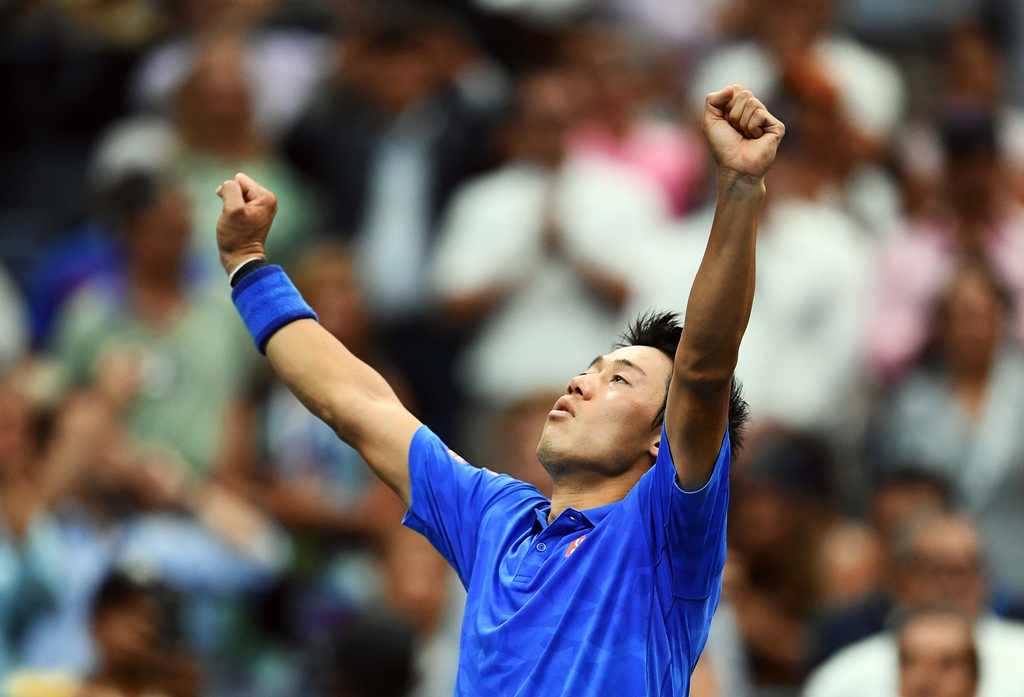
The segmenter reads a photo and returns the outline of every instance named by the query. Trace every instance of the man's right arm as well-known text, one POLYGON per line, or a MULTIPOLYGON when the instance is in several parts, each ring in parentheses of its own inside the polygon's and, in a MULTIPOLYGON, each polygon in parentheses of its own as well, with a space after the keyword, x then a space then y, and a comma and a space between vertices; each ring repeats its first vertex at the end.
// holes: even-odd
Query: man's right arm
MULTIPOLYGON (((355 447, 379 477, 409 506, 411 501, 408 455, 413 436, 421 424, 402 404, 382 376, 355 356, 314 320, 300 319, 278 329, 266 343, 266 352, 274 369, 286 385, 311 412, 331 426, 342 440, 355 447)), ((217 226, 217 238, 222 264, 229 275, 250 259, 265 258, 264 245, 277 208, 276 197, 243 173, 233 179, 223 182, 217 193, 225 201, 217 226)))
POLYGON ((340 438, 355 448, 380 478, 395 491, 408 508, 411 501, 408 457, 412 437, 422 424, 401 403, 392 389, 380 374, 356 357, 332 335, 312 320, 299 320, 283 327, 272 336, 267 345, 267 355, 275 371, 286 385, 310 411, 333 428, 340 438))

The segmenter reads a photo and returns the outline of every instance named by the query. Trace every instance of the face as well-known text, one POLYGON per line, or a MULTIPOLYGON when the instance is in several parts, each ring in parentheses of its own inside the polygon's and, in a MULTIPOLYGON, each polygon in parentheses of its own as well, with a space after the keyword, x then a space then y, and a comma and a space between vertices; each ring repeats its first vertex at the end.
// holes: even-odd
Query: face
POLYGON ((146 595, 138 595, 104 610, 97 619, 95 629, 97 642, 102 652, 104 662, 108 667, 123 668, 136 667, 151 661, 159 638, 159 632, 156 602, 146 595))
POLYGON ((573 378, 547 418, 537 450, 537 456, 556 484, 568 477, 575 478, 584 473, 597 478, 617 477, 636 469, 646 472, 656 456, 660 437, 660 426, 654 422, 665 401, 673 363, 664 353, 652 347, 632 346, 618 349, 598 359, 583 373, 573 378))
POLYGON ((921 617, 911 620, 901 632, 899 641, 900 679, 900 697, 973 697, 976 692, 976 678, 972 655, 973 641, 969 625, 953 616, 934 615, 921 617))
POLYGON ((534 160, 549 166, 555 166, 564 158, 567 137, 576 123, 577 113, 574 105, 575 85, 567 76, 551 74, 528 79, 521 87, 519 96, 520 112, 512 134, 513 139, 512 150, 515 157, 534 160))
POLYGON ((912 608, 949 608, 973 618, 979 614, 984 604, 985 593, 980 541, 977 533, 968 522, 954 518, 937 520, 918 533, 911 568, 903 572, 902 602, 912 608))
POLYGON ((980 270, 967 266, 956 276, 946 307, 943 331, 943 341, 950 365, 968 370, 987 366, 997 346, 1003 319, 1000 301, 992 285, 980 270))
POLYGON ((191 232, 191 212, 189 204, 183 192, 175 186, 168 186, 161 192, 156 202, 146 210, 139 214, 126 230, 133 257, 147 268, 157 268, 177 270, 186 253, 191 232))

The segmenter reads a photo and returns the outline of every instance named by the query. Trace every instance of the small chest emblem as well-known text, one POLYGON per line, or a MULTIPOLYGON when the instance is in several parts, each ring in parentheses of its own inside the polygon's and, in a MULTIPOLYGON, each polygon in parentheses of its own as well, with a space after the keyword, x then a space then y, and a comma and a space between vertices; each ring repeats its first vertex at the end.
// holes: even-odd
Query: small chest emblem
POLYGON ((583 535, 571 542, 565 554, 565 558, 568 558, 580 545, 586 537, 586 535, 583 535))

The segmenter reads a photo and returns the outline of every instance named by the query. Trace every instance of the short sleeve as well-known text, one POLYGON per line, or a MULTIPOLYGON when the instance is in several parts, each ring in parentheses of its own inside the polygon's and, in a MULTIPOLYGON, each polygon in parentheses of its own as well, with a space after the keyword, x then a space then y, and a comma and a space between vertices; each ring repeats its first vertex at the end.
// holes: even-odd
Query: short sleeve
POLYGON ((651 547, 656 557, 669 562, 673 594, 677 597, 689 600, 703 599, 712 594, 720 580, 726 558, 726 521, 729 497, 730 441, 728 431, 724 435, 711 478, 701 489, 689 493, 679 487, 666 433, 663 426, 659 452, 655 465, 641 479, 630 495, 636 497, 651 547))
POLYGON ((409 464, 411 495, 410 507, 403 519, 404 525, 424 535, 457 572, 464 585, 468 587, 476 556, 483 519, 497 506, 516 503, 528 498, 541 497, 535 488, 516 479, 472 466, 451 450, 426 426, 421 426, 414 436, 409 450, 409 464))

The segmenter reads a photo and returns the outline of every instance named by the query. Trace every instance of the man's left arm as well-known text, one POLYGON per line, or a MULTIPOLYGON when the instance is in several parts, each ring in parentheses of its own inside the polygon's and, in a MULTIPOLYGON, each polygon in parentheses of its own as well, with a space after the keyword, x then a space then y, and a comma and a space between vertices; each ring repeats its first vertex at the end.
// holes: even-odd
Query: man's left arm
POLYGON ((712 476, 727 428, 732 381, 741 339, 746 328, 752 305, 755 281, 755 247, 758 218, 765 191, 764 176, 772 164, 786 128, 748 91, 737 84, 707 96, 702 128, 718 167, 718 199, 709 241, 691 291, 675 361, 666 410, 665 427, 679 485, 686 491, 695 491, 706 485, 712 476))

